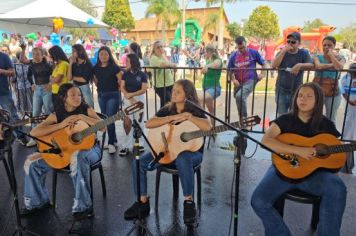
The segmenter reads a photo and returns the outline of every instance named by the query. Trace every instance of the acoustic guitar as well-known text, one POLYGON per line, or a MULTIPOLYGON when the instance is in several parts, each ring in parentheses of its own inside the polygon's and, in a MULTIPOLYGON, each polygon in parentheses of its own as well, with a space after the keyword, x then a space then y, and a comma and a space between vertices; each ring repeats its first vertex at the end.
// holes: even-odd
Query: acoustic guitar
POLYGON ((325 169, 333 172, 337 172, 345 165, 346 159, 346 152, 350 152, 356 150, 356 143, 346 144, 342 144, 340 140, 330 134, 319 134, 309 138, 295 134, 285 133, 277 136, 277 139, 282 142, 287 144, 305 147, 316 147, 316 156, 309 160, 294 154, 282 154, 283 158, 282 158, 275 154, 272 154, 272 161, 277 170, 279 175, 290 180, 301 180, 307 177, 317 170, 320 169, 325 169))
POLYGON ((47 164, 51 167, 55 169, 60 169, 64 168, 70 164, 71 158, 75 152, 83 150, 90 150, 94 146, 95 142, 95 132, 104 128, 108 125, 113 123, 118 120, 123 120, 126 115, 129 115, 143 109, 143 102, 138 102, 128 107, 124 111, 120 111, 116 114, 91 126, 90 126, 85 122, 80 120, 75 123, 74 127, 67 127, 63 129, 55 131, 49 135, 43 136, 38 138, 43 141, 49 143, 55 147, 51 149, 47 144, 38 141, 38 149, 42 157, 47 164))
MULTIPOLYGON (((229 128, 222 125, 221 126, 217 126, 213 129, 209 131, 202 131, 195 124, 190 121, 185 121, 178 124, 169 124, 163 125, 159 127, 150 129, 148 131, 148 139, 153 149, 159 156, 163 156, 159 161, 159 163, 164 164, 168 164, 174 161, 181 152, 186 151, 196 152, 202 147, 204 139, 201 137, 229 130, 229 128), (184 132, 188 130, 192 132, 184 132)), ((231 125, 238 128, 243 127, 251 126, 259 123, 261 119, 257 116, 245 119, 240 122, 231 123, 231 125)))

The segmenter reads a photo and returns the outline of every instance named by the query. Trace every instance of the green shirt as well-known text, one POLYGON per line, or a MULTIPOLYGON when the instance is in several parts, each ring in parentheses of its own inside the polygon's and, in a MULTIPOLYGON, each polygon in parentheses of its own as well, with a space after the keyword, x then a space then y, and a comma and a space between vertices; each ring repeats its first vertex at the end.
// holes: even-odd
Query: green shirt
MULTIPOLYGON (((154 74, 153 76, 154 86, 158 88, 165 87, 173 85, 174 81, 173 80, 173 75, 171 69, 163 68, 165 69, 153 69, 151 70, 155 73, 154 74)), ((151 68, 152 67, 160 67, 160 65, 167 61, 163 58, 155 56, 157 55, 152 55, 149 60, 151 68)))
MULTIPOLYGON (((220 87, 220 84, 221 70, 211 69, 209 68, 207 72, 204 74, 203 83, 203 88, 206 89, 211 88, 220 87)), ((206 60, 206 64, 209 65, 209 64, 214 62, 214 60, 206 60)), ((220 62, 220 67, 218 68, 222 68, 222 61, 220 58, 218 59, 220 62)))

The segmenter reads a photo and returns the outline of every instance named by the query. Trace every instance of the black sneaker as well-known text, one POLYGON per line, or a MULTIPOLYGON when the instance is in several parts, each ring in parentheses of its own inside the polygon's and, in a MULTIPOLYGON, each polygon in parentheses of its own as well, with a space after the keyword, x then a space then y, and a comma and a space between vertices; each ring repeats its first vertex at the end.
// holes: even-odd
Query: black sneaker
POLYGON ((195 223, 196 218, 196 214, 195 203, 193 201, 189 200, 185 200, 184 203, 183 219, 185 224, 191 224, 195 223))
POLYGON ((79 212, 73 212, 72 215, 74 220, 76 221, 84 219, 93 217, 94 216, 93 209, 92 207, 89 208, 83 211, 79 212))
POLYGON ((26 137, 19 137, 18 140, 18 142, 24 146, 26 146, 28 141, 27 141, 26 137))
POLYGON ((150 207, 149 198, 146 203, 142 203, 140 204, 137 202, 136 202, 129 208, 124 212, 124 216, 125 220, 130 220, 139 218, 138 217, 138 210, 140 206, 141 213, 141 217, 143 218, 148 216, 150 212, 150 207))
POLYGON ((121 156, 125 156, 129 154, 129 149, 127 148, 123 148, 119 151, 119 155, 121 156))
POLYGON ((30 209, 24 208, 21 209, 20 212, 21 217, 25 217, 39 212, 45 209, 53 207, 51 206, 53 205, 49 202, 46 203, 39 207, 30 209))

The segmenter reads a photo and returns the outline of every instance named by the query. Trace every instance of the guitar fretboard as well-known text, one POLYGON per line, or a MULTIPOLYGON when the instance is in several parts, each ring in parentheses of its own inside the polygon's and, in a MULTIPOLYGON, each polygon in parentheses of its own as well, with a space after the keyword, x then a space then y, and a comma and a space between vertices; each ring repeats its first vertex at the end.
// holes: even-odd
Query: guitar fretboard
POLYGON ((85 129, 84 130, 73 135, 73 140, 79 141, 97 131, 104 128, 108 125, 115 122, 115 121, 123 118, 124 117, 124 113, 121 111, 116 114, 106 119, 101 121, 96 124, 85 129))
POLYGON ((351 144, 334 145, 329 146, 326 148, 325 149, 325 154, 323 151, 322 154, 325 155, 336 153, 350 152, 356 150, 356 143, 349 143, 351 144))
MULTIPOLYGON (((191 132, 189 135, 191 138, 192 139, 193 139, 205 136, 214 135, 212 134, 223 132, 229 130, 230 128, 224 125, 219 125, 221 126, 216 126, 216 127, 208 131, 203 131, 199 130, 191 132)), ((230 124, 232 126, 238 128, 240 127, 240 122, 237 121, 230 124)))

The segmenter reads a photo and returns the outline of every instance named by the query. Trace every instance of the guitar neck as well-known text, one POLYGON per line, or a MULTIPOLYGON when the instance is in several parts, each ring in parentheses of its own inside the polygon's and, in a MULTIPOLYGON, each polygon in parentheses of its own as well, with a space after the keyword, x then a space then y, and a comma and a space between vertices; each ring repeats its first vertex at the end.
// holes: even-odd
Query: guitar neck
MULTIPOLYGON (((193 139, 211 135, 222 132, 229 130, 230 130, 230 128, 224 125, 219 125, 221 126, 217 126, 212 129, 208 131, 200 131, 202 130, 194 131, 189 133, 189 139, 193 139)), ((230 124, 232 126, 238 128, 240 127, 240 123, 238 121, 230 124)))
POLYGON ((336 153, 352 152, 352 151, 356 150, 356 143, 349 143, 351 144, 334 145, 328 146, 329 147, 325 148, 325 152, 323 149, 321 152, 322 155, 326 155, 336 153))
POLYGON ((114 123, 115 121, 123 118, 123 116, 122 112, 118 112, 118 113, 106 119, 99 122, 94 125, 89 127, 82 131, 76 134, 74 135, 81 138, 79 139, 82 139, 104 128, 108 125, 114 123))

